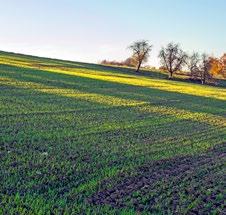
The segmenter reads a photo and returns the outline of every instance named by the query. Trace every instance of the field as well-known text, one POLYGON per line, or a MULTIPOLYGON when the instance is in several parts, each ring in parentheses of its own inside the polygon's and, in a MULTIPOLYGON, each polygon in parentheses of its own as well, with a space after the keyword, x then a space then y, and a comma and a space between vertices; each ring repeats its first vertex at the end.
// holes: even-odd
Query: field
POLYGON ((200 85, 178 80, 170 81, 165 73, 146 71, 136 75, 132 69, 111 67, 43 58, 0 52, 0 210, 0 214, 189 214, 225 214, 226 160, 226 88, 200 85))

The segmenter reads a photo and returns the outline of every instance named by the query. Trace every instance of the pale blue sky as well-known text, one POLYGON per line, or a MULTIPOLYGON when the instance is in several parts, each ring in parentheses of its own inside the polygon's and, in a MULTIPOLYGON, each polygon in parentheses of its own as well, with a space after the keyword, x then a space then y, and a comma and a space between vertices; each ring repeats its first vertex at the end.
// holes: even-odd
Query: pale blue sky
POLYGON ((0 34, 0 50, 11 51, 49 57, 60 58, 88 62, 97 62, 103 59, 120 60, 124 59, 130 55, 129 51, 125 48, 132 42, 141 39, 148 39, 154 46, 149 63, 150 65, 158 65, 157 55, 161 47, 171 41, 179 42, 186 51, 191 52, 195 50, 219 56, 226 52, 226 0, 0 0, 0 25, 1 29, 0 34))

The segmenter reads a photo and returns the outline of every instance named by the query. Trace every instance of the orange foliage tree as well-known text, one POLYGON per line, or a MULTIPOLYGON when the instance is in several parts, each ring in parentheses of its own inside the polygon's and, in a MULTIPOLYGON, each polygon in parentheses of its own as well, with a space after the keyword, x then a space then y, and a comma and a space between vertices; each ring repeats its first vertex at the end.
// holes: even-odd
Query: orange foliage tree
POLYGON ((219 75, 223 75, 222 74, 224 70, 224 63, 221 59, 210 57, 209 60, 209 64, 210 68, 209 71, 212 76, 215 77, 219 75))
POLYGON ((222 72, 222 75, 225 79, 226 77, 226 52, 221 58, 221 60, 224 66, 224 68, 222 72))

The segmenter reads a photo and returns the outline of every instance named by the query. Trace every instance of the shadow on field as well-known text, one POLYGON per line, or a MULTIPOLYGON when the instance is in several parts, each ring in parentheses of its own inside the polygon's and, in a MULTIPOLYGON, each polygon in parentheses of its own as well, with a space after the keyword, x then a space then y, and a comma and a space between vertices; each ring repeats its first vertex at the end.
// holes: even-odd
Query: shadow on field
POLYGON ((0 70, 4 77, 10 78, 14 79, 18 81, 23 81, 36 83, 44 85, 48 88, 49 87, 55 87, 65 89, 69 89, 82 91, 86 93, 95 93, 106 96, 112 96, 124 99, 131 99, 146 102, 151 104, 175 108, 187 110, 192 112, 196 112, 209 113, 221 116, 225 116, 225 101, 214 98, 210 98, 199 96, 190 95, 186 94, 157 89, 141 86, 136 86, 95 79, 73 75, 62 74, 56 73, 35 69, 30 69, 13 66, 1 65, 0 70))
MULTIPOLYGON (((118 75, 114 74, 120 72, 120 73, 125 74, 140 76, 144 76, 146 78, 152 78, 169 80, 168 78, 168 74, 167 72, 157 71, 159 70, 154 71, 141 69, 138 73, 135 72, 135 68, 127 67, 122 67, 107 65, 96 64, 76 62, 70 61, 54 60, 50 60, 52 61, 60 67, 57 68, 66 68, 70 69, 74 68, 79 69, 84 69, 94 71, 94 70, 100 72, 106 72, 112 73, 116 76, 118 75)), ((200 83, 195 82, 189 79, 184 79, 182 78, 177 74, 174 75, 177 76, 173 78, 173 81, 179 82, 190 83, 200 85, 200 83)), ((226 80, 218 80, 218 84, 217 87, 224 88, 226 87, 226 80)))

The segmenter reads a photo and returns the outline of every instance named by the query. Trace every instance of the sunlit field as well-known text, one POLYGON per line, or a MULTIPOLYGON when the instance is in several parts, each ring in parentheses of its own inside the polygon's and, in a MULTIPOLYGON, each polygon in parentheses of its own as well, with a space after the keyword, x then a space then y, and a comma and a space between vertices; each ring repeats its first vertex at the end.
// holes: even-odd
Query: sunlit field
POLYGON ((226 161, 226 88, 222 86, 214 87, 191 83, 187 81, 167 80, 167 74, 156 71, 145 71, 136 75, 133 69, 112 67, 26 56, 0 52, 0 214, 147 214, 178 214, 197 213, 206 214, 210 213, 221 214, 225 213, 226 161))

